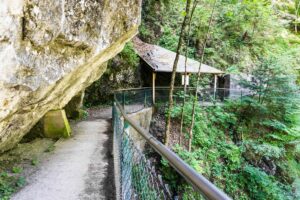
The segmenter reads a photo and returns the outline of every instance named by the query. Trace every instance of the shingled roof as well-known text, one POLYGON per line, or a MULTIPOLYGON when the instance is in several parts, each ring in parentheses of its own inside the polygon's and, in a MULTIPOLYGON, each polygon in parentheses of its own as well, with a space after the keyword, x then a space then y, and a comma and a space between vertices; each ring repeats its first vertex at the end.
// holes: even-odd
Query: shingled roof
MULTIPOLYGON (((174 61, 176 56, 176 53, 156 45, 152 45, 144 42, 139 39, 137 37, 133 39, 133 41, 134 47, 137 54, 156 72, 172 72, 173 66, 174 61)), ((197 61, 188 58, 187 63, 187 73, 198 73, 200 63, 197 61)), ((201 73, 212 74, 224 74, 224 72, 213 67, 209 66, 205 64, 202 64, 201 69, 201 73)), ((180 55, 177 70, 178 73, 184 73, 185 71, 185 56, 180 55)))

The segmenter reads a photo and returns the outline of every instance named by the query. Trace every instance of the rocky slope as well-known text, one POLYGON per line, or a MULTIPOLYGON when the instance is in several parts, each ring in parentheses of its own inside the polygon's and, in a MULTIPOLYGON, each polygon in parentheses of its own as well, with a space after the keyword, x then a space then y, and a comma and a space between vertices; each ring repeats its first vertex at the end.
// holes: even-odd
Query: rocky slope
POLYGON ((0 7, 0 134, 0 153, 12 147, 50 110, 63 108, 73 97, 100 77, 106 70, 106 62, 122 50, 126 42, 130 40, 137 32, 140 21, 141 4, 140 0, 63 0, 59 1, 43 0, 2 0, 0 7))

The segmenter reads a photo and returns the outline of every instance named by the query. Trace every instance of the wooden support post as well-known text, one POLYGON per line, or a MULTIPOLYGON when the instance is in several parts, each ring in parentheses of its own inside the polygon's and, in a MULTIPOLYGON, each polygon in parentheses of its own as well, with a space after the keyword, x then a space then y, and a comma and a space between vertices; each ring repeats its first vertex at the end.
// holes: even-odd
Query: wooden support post
POLYGON ((218 77, 215 73, 214 78, 214 99, 216 100, 217 84, 217 79, 218 77))
POLYGON ((152 91, 153 105, 155 104, 155 86, 156 78, 156 74, 154 71, 152 74, 152 91))

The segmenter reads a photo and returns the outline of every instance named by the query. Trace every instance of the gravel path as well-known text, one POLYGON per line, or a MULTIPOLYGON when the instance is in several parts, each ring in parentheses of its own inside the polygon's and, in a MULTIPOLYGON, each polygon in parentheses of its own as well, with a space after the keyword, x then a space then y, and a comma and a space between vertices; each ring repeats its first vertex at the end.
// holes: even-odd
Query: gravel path
POLYGON ((96 120, 92 121, 82 121, 72 126, 73 134, 73 138, 59 140, 55 145, 55 149, 51 154, 47 155, 39 165, 37 172, 27 179, 28 185, 26 186, 12 197, 13 200, 95 200, 114 199, 114 195, 113 160, 111 152, 112 150, 112 134, 110 121, 106 120, 96 120))

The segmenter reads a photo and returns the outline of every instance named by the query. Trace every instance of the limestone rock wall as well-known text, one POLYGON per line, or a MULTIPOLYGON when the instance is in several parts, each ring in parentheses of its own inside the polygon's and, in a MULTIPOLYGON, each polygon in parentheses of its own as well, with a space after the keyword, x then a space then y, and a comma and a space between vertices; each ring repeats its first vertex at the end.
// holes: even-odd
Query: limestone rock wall
POLYGON ((62 108, 77 94, 96 80, 100 78, 106 69, 105 63, 122 50, 124 46, 136 33, 140 22, 141 0, 21 0, 1 0, 0 7, 0 153, 14 146, 34 125, 49 110, 62 108))

